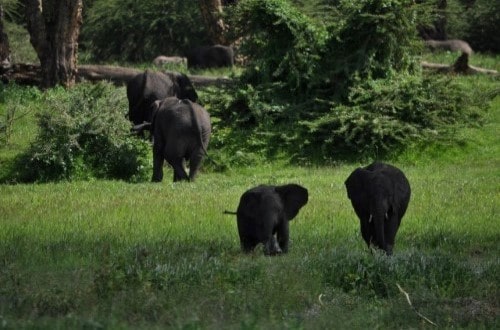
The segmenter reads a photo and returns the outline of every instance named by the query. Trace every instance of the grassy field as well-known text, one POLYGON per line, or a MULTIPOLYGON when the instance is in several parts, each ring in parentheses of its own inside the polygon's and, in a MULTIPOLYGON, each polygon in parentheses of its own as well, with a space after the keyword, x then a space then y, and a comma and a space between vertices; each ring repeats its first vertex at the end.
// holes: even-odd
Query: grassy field
MULTIPOLYGON (((395 254, 390 258, 366 248, 359 232, 359 223, 347 198, 343 181, 359 164, 341 164, 330 167, 287 166, 276 162, 248 168, 234 168, 222 173, 201 173, 196 183, 170 183, 170 171, 162 184, 94 181, 20 185, 0 185, 0 328, 74 328, 221 329, 300 329, 433 328, 423 315, 442 328, 500 328, 500 247, 498 243, 500 238, 500 99, 497 95, 481 127, 459 129, 459 143, 412 147, 391 161, 407 173, 413 193, 409 208, 396 239, 395 254), (235 217, 221 214, 225 210, 235 210, 241 194, 249 188, 262 183, 280 184, 293 182, 308 187, 310 200, 290 226, 291 238, 290 253, 276 257, 265 257, 260 248, 250 255, 240 253, 235 217), (413 307, 409 305, 398 285, 410 296, 413 307)), ((33 136, 33 108, 25 109, 22 100, 40 97, 35 90, 27 89, 19 97, 16 125, 0 150, 0 166, 4 166, 33 136)), ((472 86, 496 81, 469 76, 463 80, 472 86)), ((14 95, 3 95, 10 100, 14 95)))

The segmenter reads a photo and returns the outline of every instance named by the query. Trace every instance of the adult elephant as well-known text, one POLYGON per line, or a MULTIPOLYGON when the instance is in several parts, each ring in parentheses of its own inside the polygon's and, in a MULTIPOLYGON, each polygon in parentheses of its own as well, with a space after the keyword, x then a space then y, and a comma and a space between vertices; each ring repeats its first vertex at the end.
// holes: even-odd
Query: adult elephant
POLYGON ((280 186, 262 185, 253 188, 247 191, 241 196, 238 208, 236 213, 227 211, 224 213, 237 215, 237 226, 242 250, 246 253, 250 252, 260 243, 264 243, 264 253, 267 255, 274 255, 288 252, 289 244, 289 222, 297 215, 299 211, 308 201, 308 192, 306 188, 296 184, 288 184, 280 186))
POLYGON ((385 251, 388 255, 392 254, 396 235, 402 219, 407 209, 411 193, 410 185, 404 173, 399 169, 391 165, 378 162, 375 162, 363 168, 358 168, 352 172, 345 182, 348 196, 357 215, 360 220, 361 232, 363 238, 368 246, 373 245, 385 251))
POLYGON ((194 49, 187 54, 187 62, 188 68, 211 68, 226 67, 230 67, 234 65, 234 52, 232 47, 220 45, 215 45, 211 46, 204 46, 198 47, 194 49))
POLYGON ((198 98, 197 94, 191 82, 187 76, 183 74, 175 72, 169 72, 165 73, 146 70, 146 71, 135 76, 127 84, 127 96, 129 103, 129 111, 128 116, 130 121, 135 125, 137 125, 152 121, 152 106, 155 101, 170 97, 175 96, 181 99, 188 99, 196 103, 198 98))
POLYGON ((173 181, 186 180, 194 180, 203 159, 206 154, 211 132, 210 116, 206 110, 198 104, 186 99, 180 99, 176 97, 171 97, 161 100, 155 101, 153 105, 153 118, 152 122, 153 144, 153 171, 152 182, 161 182, 163 178, 163 165, 165 159, 172 167, 174 172, 173 181), (189 162, 189 176, 184 167, 185 162, 189 162))

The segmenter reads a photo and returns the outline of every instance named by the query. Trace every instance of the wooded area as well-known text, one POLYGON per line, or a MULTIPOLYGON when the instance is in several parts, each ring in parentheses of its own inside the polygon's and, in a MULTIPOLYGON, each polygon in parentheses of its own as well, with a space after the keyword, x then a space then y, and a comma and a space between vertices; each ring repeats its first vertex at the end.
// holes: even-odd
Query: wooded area
MULTIPOLYGON (((65 86, 71 86, 75 81, 90 80, 107 80, 123 84, 134 69, 103 66, 79 66, 81 72, 77 72, 78 39, 82 22, 82 14, 83 4, 82 0, 65 1, 59 0, 42 1, 38 0, 23 0, 23 4, 31 43, 35 50, 40 61, 40 67, 32 64, 18 63, 11 66, 9 53, 10 49, 8 39, 3 27, 3 8, 0 4, 0 59, 3 64, 1 75, 2 82, 15 81, 21 84, 34 84, 45 87, 61 84, 65 86)), ((205 0, 198 0, 198 5, 206 32, 212 44, 230 44, 229 35, 229 26, 223 19, 224 5, 234 5, 237 1, 205 0)), ((497 74, 496 70, 492 70, 470 66, 468 56, 460 56, 455 63, 451 65, 423 62, 422 67, 442 73, 450 72, 468 74, 486 73, 491 74, 497 74)), ((427 29, 420 29, 425 36, 441 37, 445 36, 446 16, 441 16, 436 20, 433 30, 427 29)), ((194 77, 198 84, 202 85, 223 82, 224 78, 218 79, 194 77)), ((437 12, 447 9, 447 1, 440 1, 437 5, 437 12)))

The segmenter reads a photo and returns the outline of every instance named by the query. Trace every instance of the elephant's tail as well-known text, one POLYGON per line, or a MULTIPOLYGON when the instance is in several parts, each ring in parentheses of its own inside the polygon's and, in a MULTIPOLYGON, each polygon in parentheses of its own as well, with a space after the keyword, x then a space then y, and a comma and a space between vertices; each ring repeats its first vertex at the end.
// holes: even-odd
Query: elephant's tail
POLYGON ((223 213, 223 214, 230 215, 237 215, 237 212, 225 210, 223 213))

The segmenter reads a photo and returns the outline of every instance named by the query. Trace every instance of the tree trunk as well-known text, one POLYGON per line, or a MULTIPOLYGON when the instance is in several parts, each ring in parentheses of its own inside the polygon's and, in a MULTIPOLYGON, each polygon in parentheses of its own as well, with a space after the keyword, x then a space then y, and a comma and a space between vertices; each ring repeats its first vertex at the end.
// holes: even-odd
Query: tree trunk
POLYGON ((77 72, 77 62, 78 38, 82 21, 82 0, 23 0, 25 7, 28 26, 28 30, 30 34, 30 41, 34 48, 40 61, 42 72, 42 86, 46 88, 60 84, 66 87, 74 85, 77 72))
POLYGON ((204 22, 205 27, 207 28, 208 34, 213 44, 217 44, 228 45, 229 43, 225 35, 226 27, 221 17, 222 11, 222 5, 221 0, 198 0, 199 5, 204 22))
POLYGON ((0 72, 4 71, 10 67, 10 49, 8 37, 6 33, 4 33, 3 18, 4 17, 2 5, 0 3, 0 72))

